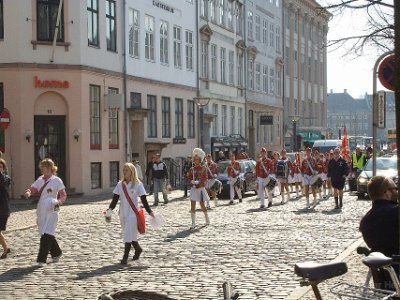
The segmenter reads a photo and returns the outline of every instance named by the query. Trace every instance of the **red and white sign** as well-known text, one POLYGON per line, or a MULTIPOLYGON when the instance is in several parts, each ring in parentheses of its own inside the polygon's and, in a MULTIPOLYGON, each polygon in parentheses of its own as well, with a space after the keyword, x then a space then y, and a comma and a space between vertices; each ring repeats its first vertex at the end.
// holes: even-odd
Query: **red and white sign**
POLYGON ((0 127, 4 128, 2 129, 7 129, 9 127, 10 121, 10 116, 9 111, 5 109, 0 115, 0 127))

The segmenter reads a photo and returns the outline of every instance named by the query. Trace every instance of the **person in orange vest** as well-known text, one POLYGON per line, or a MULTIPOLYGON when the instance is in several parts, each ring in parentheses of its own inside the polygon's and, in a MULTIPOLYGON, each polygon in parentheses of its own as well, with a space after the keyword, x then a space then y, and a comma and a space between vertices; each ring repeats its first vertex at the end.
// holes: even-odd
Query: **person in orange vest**
POLYGON ((240 164, 235 158, 235 154, 231 152, 229 158, 230 158, 230 162, 227 168, 227 173, 229 177, 228 181, 230 185, 230 200, 229 204, 234 204, 234 200, 235 192, 235 190, 237 194, 239 199, 239 203, 243 202, 242 201, 242 197, 240 181, 241 180, 239 177, 241 169, 240 164))
MULTIPOLYGON (((260 208, 265 208, 265 196, 266 190, 265 190, 269 175, 270 175, 272 166, 271 161, 267 156, 267 152, 266 148, 262 147, 260 155, 261 156, 258 160, 256 164, 256 173, 258 185, 258 197, 260 200, 260 208)), ((268 207, 272 207, 272 190, 268 189, 267 188, 268 203, 268 207)))

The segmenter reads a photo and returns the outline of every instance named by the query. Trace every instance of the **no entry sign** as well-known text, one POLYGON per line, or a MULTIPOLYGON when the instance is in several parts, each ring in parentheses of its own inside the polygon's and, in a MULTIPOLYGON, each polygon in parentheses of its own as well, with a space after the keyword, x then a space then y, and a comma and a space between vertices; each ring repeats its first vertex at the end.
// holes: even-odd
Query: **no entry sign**
POLYGON ((0 115, 0 125, 3 129, 7 129, 9 127, 10 121, 10 115, 8 110, 3 110, 3 111, 0 115))
POLYGON ((394 81, 395 57, 394 53, 392 54, 383 59, 383 60, 380 64, 378 70, 378 77, 382 85, 386 88, 392 91, 393 91, 395 90, 394 81))

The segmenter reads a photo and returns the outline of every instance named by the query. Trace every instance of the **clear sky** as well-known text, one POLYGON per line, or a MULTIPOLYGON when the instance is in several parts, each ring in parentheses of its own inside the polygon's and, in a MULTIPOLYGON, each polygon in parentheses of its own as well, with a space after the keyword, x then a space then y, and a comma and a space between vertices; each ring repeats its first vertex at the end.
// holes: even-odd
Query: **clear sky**
MULTIPOLYGON (((363 56, 359 57, 345 55, 347 51, 352 46, 353 42, 349 41, 345 45, 338 49, 331 47, 327 51, 328 56, 327 67, 327 83, 328 93, 332 90, 335 92, 342 92, 346 89, 349 94, 356 98, 365 94, 365 93, 372 94, 373 74, 373 70, 376 59, 380 56, 377 49, 368 49, 363 56)), ((360 29, 365 28, 365 19, 363 14, 346 11, 342 15, 333 17, 329 23, 328 40, 349 36, 360 33, 360 29)), ((378 80, 377 90, 383 89, 378 80)), ((323 6, 324 1, 319 1, 323 6)))

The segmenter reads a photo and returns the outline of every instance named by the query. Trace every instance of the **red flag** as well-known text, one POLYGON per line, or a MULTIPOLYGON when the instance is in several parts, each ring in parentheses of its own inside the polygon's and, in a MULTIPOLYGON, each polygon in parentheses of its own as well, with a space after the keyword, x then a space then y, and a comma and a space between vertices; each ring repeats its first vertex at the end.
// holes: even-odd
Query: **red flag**
POLYGON ((348 154, 347 152, 348 144, 348 140, 347 135, 346 128, 344 125, 342 137, 341 150, 341 154, 343 158, 347 158, 348 154))

